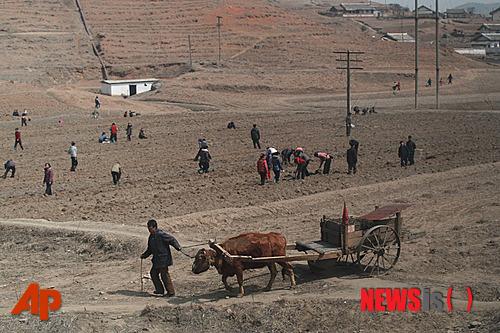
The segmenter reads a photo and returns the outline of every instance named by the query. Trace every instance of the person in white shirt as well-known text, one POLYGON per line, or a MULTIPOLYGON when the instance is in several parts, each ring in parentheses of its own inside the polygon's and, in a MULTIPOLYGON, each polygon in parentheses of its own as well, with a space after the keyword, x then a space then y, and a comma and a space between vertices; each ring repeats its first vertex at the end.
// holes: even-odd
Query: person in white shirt
POLYGON ((71 167, 70 171, 76 171, 76 168, 78 164, 77 157, 77 148, 75 142, 71 142, 71 145, 69 149, 68 150, 69 155, 70 153, 71 161, 71 167))

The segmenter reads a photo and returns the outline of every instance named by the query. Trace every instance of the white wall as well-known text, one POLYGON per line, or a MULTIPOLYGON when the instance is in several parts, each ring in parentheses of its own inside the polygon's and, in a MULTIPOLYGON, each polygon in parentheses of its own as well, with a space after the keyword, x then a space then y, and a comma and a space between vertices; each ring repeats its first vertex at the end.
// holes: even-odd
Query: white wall
POLYGON ((114 96, 129 96, 129 85, 127 84, 114 84, 112 85, 111 86, 111 95, 114 96))
POLYGON ((139 82, 137 83, 133 83, 113 84, 111 85, 106 83, 102 83, 101 89, 101 93, 108 95, 115 96, 130 96, 130 85, 136 85, 136 94, 144 93, 152 89, 153 82, 139 82))
POLYGON ((137 94, 149 91, 152 89, 152 82, 146 82, 142 83, 138 83, 136 86, 137 86, 137 94))

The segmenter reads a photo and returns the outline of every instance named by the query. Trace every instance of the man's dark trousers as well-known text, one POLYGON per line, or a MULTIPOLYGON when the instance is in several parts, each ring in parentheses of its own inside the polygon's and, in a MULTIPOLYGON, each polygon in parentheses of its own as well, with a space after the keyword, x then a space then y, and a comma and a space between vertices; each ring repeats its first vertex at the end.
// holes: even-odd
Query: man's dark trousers
POLYGON ((152 280, 155 287, 155 294, 164 294, 166 288, 169 297, 175 295, 175 293, 172 281, 170 275, 168 271, 168 267, 157 268, 153 266, 150 271, 150 275, 152 280), (161 276, 161 281, 160 279, 161 276))
POLYGON ((76 168, 78 164, 77 157, 71 157, 71 171, 76 171, 76 168))
POLYGON ((253 140, 253 144, 254 148, 262 149, 261 148, 259 140, 253 140))

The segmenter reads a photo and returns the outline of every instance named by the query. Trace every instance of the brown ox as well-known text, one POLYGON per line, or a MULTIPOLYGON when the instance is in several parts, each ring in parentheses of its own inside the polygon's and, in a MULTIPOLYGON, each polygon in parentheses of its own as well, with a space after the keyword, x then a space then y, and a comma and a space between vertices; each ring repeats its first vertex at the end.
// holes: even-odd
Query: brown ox
MULTIPOLYGON (((269 268, 271 277, 265 290, 270 290, 277 274, 277 270, 274 262, 270 263, 265 263, 245 262, 236 258, 231 260, 225 260, 223 254, 213 249, 200 249, 197 253, 192 268, 193 273, 199 274, 208 270, 210 266, 215 266, 219 274, 222 274, 222 281, 227 291, 231 290, 227 281, 227 277, 236 275, 239 286, 239 297, 244 296, 243 279, 243 271, 247 269, 260 268, 267 266, 269 268)), ((250 256, 256 258, 261 257, 282 256, 286 256, 286 240, 284 236, 278 233, 269 233, 265 234, 259 233, 246 233, 229 239, 219 245, 227 252, 232 255, 250 256)), ((284 261, 278 263, 282 268, 283 280, 287 274, 290 277, 291 287, 295 287, 295 279, 292 265, 284 261)))

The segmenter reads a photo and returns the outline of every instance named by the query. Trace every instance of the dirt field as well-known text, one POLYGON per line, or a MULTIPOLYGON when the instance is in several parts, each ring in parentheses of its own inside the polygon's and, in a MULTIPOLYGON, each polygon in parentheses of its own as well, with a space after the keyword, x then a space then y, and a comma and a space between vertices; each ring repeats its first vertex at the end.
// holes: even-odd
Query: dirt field
MULTIPOLYGON (((421 88, 420 110, 413 110, 412 48, 380 41, 348 19, 326 18, 316 13, 335 1, 185 1, 175 11, 169 2, 152 1, 134 13, 131 2, 80 0, 95 38, 100 39, 102 56, 113 75, 150 75, 162 78, 160 89, 129 98, 103 96, 100 119, 90 119, 94 99, 99 87, 98 59, 89 52, 90 39, 86 38, 73 1, 6 2, 11 17, 6 24, 0 25, 0 37, 23 40, 12 45, 35 48, 34 53, 4 47, 4 74, 0 76, 0 158, 16 160, 16 177, 0 180, 0 332, 500 332, 500 68, 454 55, 443 47, 443 73, 453 72, 457 81, 441 88, 440 110, 434 110, 434 88, 421 88), (389 203, 407 203, 412 205, 403 212, 402 254, 395 268, 382 277, 364 278, 355 267, 343 263, 322 272, 312 273, 305 262, 296 262, 297 287, 292 290, 278 277, 271 292, 262 292, 268 280, 267 269, 245 272, 246 297, 227 292, 214 268, 198 276, 191 273, 192 260, 175 251, 171 270, 177 292, 176 298, 153 298, 151 281, 145 280, 145 291, 141 292, 139 259, 149 236, 145 224, 150 217, 159 220, 159 227, 175 235, 184 247, 215 239, 220 240, 246 231, 281 231, 289 243, 319 239, 319 221, 322 216, 340 217, 345 199, 351 215, 358 216, 389 203), (251 124, 259 124, 263 145, 280 149, 301 146, 311 155, 319 149, 335 154, 331 175, 312 175, 303 181, 293 180, 293 166, 286 166, 281 183, 261 186, 255 165, 261 150, 254 149, 250 139, 251 124), (362 313, 359 308, 360 287, 429 287, 438 292, 454 286, 454 313, 362 313), (353 105, 376 106, 377 114, 353 116, 353 137, 360 142, 358 174, 346 175, 345 74, 337 69, 331 52, 349 46, 367 51, 365 70, 353 74, 353 105), (27 313, 15 317, 8 314, 30 281, 39 282, 42 288, 54 287, 63 295, 62 311, 53 314, 47 323, 27 313), (412 134, 417 146, 415 166, 400 168, 397 150, 400 141, 412 134), (224 15, 224 66, 215 66, 213 18, 224 15), (209 174, 197 174, 197 138, 208 139, 213 160, 209 174), (24 150, 13 151, 14 129, 20 125, 12 110, 29 110, 30 124, 21 128, 24 150), (43 163, 50 162, 56 172, 53 197, 43 197, 43 163), (185 41, 180 41, 190 31, 196 41, 194 71, 186 72, 185 41), (119 127, 118 144, 98 144, 97 139, 114 121, 119 127), (67 150, 71 141, 77 142, 79 163, 76 173, 71 172, 67 150), (124 172, 121 184, 114 186, 110 175, 111 166, 119 160, 124 172), (49 52, 40 47, 49 39, 54 42, 53 54, 63 54, 59 47, 71 50, 51 64, 49 52), (39 39, 18 34, 48 29, 59 33, 39 39), (475 298, 471 313, 467 313, 465 287, 471 287, 475 298), (394 79, 402 82, 402 91, 396 95, 389 90, 394 79), (128 122, 134 126, 132 142, 126 142, 125 129, 128 122), (41 26, 39 12, 61 13, 47 18, 41 26), (123 118, 124 110, 140 112, 140 117, 123 118), (136 136, 143 127, 149 139, 140 141, 136 136), (237 130, 227 130, 228 121, 236 122, 237 130), (68 31, 75 37, 64 39, 59 32, 68 31), (356 37, 352 45, 347 37, 346 30, 356 37), (166 59, 159 59, 160 50, 168 50, 166 59), (140 33, 136 28, 150 22, 140 33), (13 54, 22 53, 17 63, 13 54)), ((422 77, 432 76, 432 47, 423 45, 422 77)), ((144 261, 144 272, 149 271, 149 260, 144 261)), ((319 163, 316 159, 310 167, 313 172, 319 163)))

